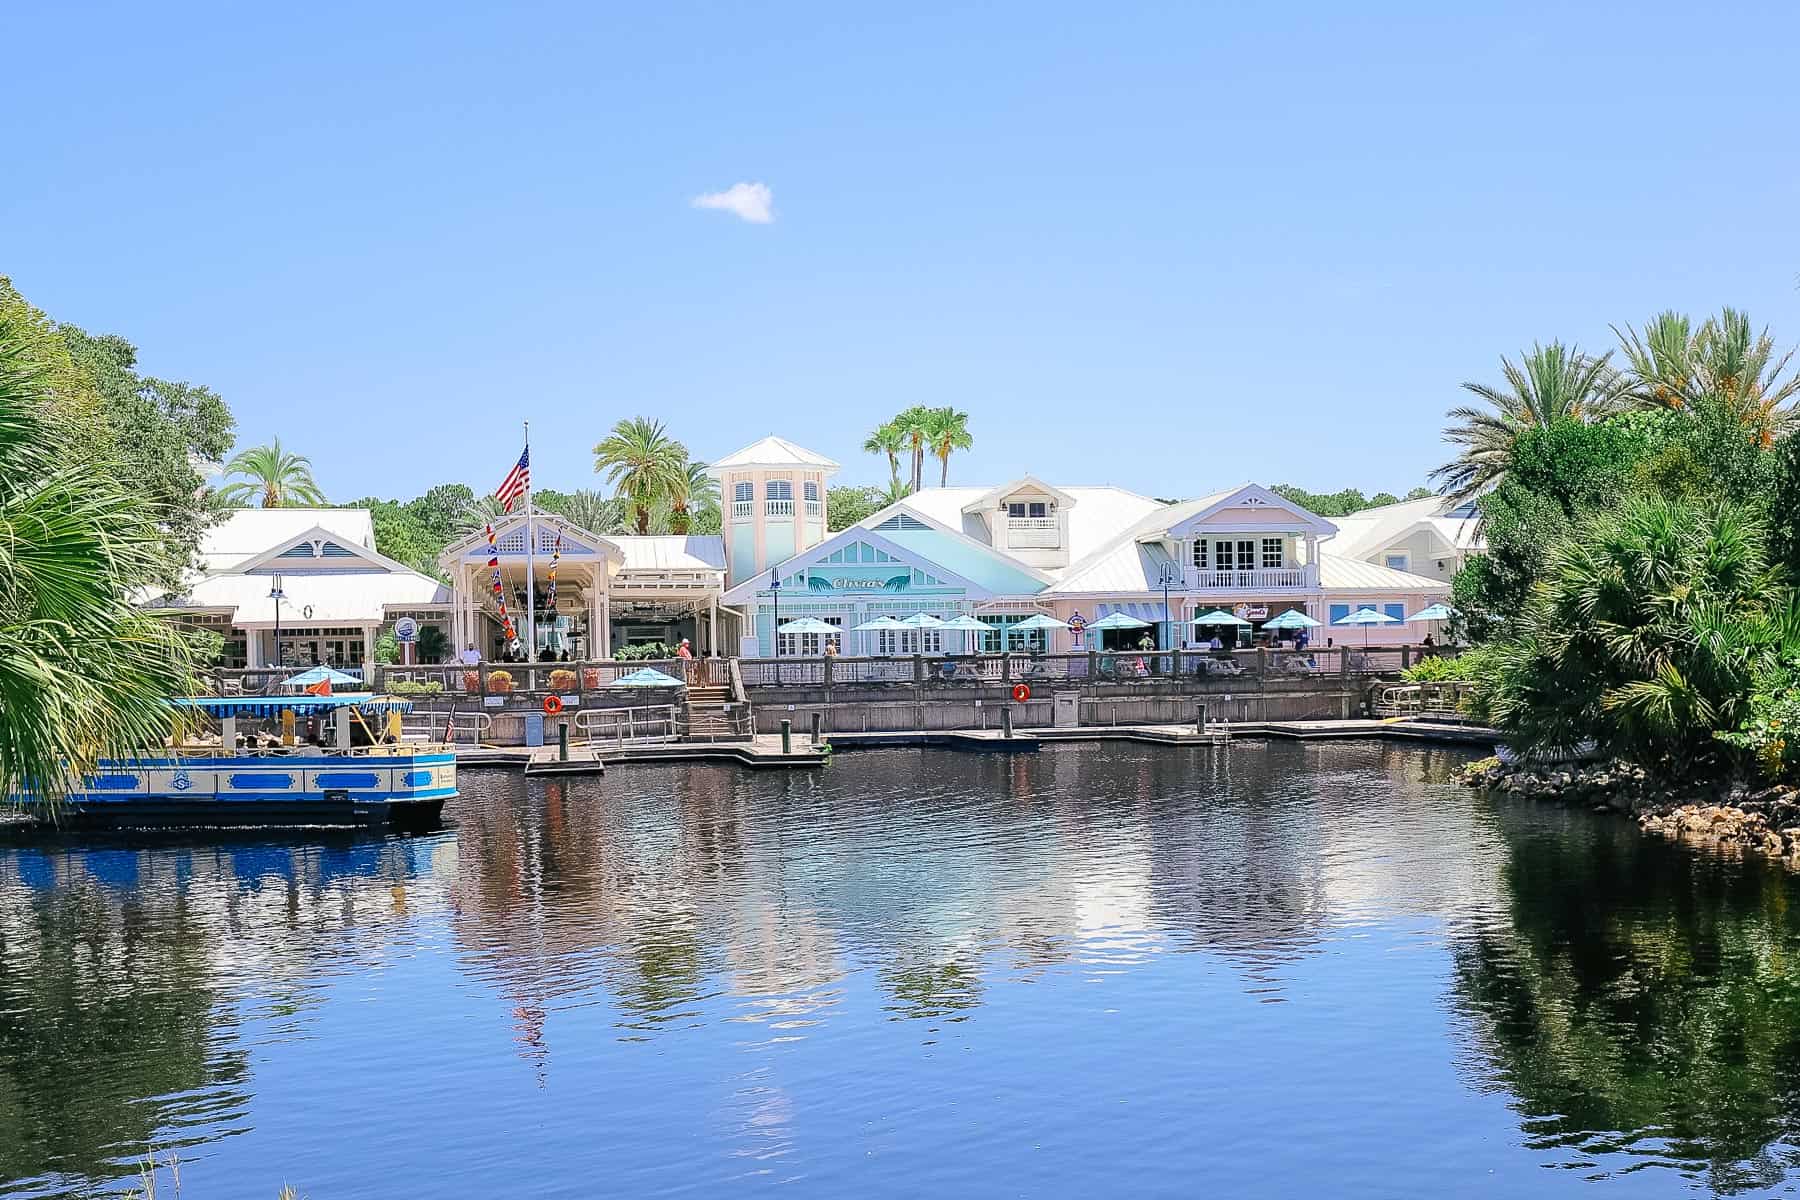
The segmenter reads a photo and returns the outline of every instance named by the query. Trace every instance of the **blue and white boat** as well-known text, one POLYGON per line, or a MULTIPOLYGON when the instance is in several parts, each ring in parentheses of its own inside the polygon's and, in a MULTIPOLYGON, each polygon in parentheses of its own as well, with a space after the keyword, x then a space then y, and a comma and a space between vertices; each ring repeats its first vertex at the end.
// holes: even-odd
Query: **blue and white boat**
POLYGON ((406 699, 362 694, 179 698, 170 702, 194 718, 181 724, 206 733, 204 741, 178 739, 168 747, 126 760, 105 760, 72 791, 53 818, 58 824, 183 827, 306 825, 420 828, 436 825, 445 801, 456 794, 456 762, 450 748, 398 738, 398 714, 412 710, 406 699), (302 720, 318 732, 312 741, 294 736, 302 720), (262 734, 240 726, 240 722, 265 724, 262 734))

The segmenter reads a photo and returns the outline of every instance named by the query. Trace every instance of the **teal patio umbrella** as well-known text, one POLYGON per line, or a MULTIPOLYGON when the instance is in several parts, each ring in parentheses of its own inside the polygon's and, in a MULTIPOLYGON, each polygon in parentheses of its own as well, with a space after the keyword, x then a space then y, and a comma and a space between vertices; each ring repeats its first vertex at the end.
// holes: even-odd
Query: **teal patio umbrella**
POLYGON ((1319 627, 1323 623, 1295 609, 1290 609, 1263 623, 1262 629, 1277 629, 1281 630, 1319 627))
POLYGON ((1455 609, 1439 601, 1411 615, 1406 619, 1410 622, 1424 621, 1436 624, 1449 620, 1456 615, 1455 609))
POLYGON ((1087 625, 1087 630, 1122 630, 1148 628, 1150 623, 1121 612, 1114 612, 1087 625))
POLYGON ((777 628, 777 632, 785 634, 836 634, 840 632, 838 627, 813 617, 805 617, 785 623, 777 628))
POLYGON ((1007 635, 1016 632, 1043 630, 1065 630, 1069 628, 1068 624, 1051 616, 1039 613, 1028 617, 1007 627, 1007 635))
POLYGON ((326 666, 317 666, 282 680, 282 686, 306 687, 329 681, 334 687, 341 684, 359 684, 363 682, 360 676, 346 673, 326 666))
POLYGON ((629 673, 614 680, 609 686, 640 688, 685 687, 682 681, 653 668, 645 667, 629 673))
POLYGON ((1360 608, 1350 613, 1345 617, 1333 622, 1333 626, 1363 626, 1365 630, 1365 650, 1368 644, 1368 636, 1367 627, 1382 624, 1399 623, 1398 619, 1371 608, 1360 608))
POLYGON ((949 631, 958 631, 964 633, 964 653, 972 653, 974 648, 973 635, 993 632, 996 627, 963 612, 942 623, 941 629, 949 631))

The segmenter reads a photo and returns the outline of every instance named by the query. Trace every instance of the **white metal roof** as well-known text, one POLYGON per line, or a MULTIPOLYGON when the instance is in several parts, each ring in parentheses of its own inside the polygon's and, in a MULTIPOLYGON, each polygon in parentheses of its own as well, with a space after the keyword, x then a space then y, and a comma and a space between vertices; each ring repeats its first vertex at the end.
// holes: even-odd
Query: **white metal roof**
POLYGON ((722 468, 767 467, 809 467, 822 469, 828 472, 839 470, 839 464, 817 453, 777 436, 769 435, 710 464, 708 473, 717 474, 722 468))
POLYGON ((655 535, 646 536, 622 535, 610 539, 624 554, 623 570, 726 570, 725 539, 719 535, 701 535, 679 536, 655 535))
POLYGON ((1325 591, 1419 592, 1447 596, 1451 588, 1447 582, 1389 568, 1378 564, 1320 552, 1320 580, 1325 591))
MULTIPOLYGON (((1149 514, 1165 508, 1153 499, 1123 489, 1107 486, 1075 486, 1056 489, 1072 501, 1065 511, 1068 523, 1068 557, 1072 564, 1096 551, 1149 514)), ((908 496, 890 508, 910 509, 943 526, 954 529, 1004 555, 1005 547, 994 546, 988 524, 975 512, 964 513, 965 508, 996 492, 995 488, 980 486, 927 488, 908 496)), ((1034 568, 1054 577, 1066 569, 1034 568)), ((892 514, 886 508, 865 524, 892 514)))
POLYGON ((316 527, 322 528, 338 538, 371 549, 375 546, 372 519, 369 510, 360 508, 235 508, 221 521, 206 531, 201 538, 200 552, 207 573, 222 570, 261 554, 316 527))
MULTIPOLYGON (((286 577, 283 586, 282 617, 284 625, 290 622, 360 624, 384 621, 386 606, 409 606, 449 602, 449 590, 437 581, 411 571, 364 573, 286 577), (310 616, 303 615, 309 606, 313 610, 310 616)), ((265 575, 242 575, 228 572, 205 577, 176 602, 182 608, 231 608, 235 625, 266 625, 274 623, 274 601, 269 598, 270 578, 265 575)))

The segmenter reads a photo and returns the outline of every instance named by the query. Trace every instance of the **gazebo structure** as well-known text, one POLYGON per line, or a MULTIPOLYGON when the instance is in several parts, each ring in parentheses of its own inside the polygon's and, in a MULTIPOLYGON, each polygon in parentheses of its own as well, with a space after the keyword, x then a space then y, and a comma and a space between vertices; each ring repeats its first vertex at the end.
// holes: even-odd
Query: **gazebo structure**
POLYGON ((505 648, 500 610, 502 600, 522 643, 532 636, 527 613, 535 609, 537 658, 553 652, 577 659, 609 658, 617 646, 644 641, 673 642, 689 636, 698 654, 715 653, 722 644, 717 603, 724 587, 724 546, 719 536, 599 536, 550 513, 536 511, 529 518, 518 512, 494 521, 492 544, 484 528, 447 547, 438 563, 451 579, 451 631, 458 650, 473 648, 485 658, 497 658, 505 648), (530 572, 535 586, 535 605, 527 605, 527 536, 536 537, 530 572), (497 560, 501 578, 500 595, 494 594, 492 560, 497 560))

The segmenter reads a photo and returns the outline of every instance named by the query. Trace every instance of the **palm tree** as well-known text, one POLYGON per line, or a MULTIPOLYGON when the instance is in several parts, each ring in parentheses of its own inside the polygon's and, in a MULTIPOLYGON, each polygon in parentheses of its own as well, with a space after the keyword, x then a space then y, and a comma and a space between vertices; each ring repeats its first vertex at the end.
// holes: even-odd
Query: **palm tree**
POLYGON ((628 503, 634 513, 636 532, 641 535, 649 533, 652 511, 659 502, 667 502, 684 487, 687 452, 681 443, 669 437, 662 422, 642 417, 619 421, 606 439, 594 446, 596 474, 603 474, 607 482, 615 487, 617 496, 628 503))
POLYGON ((455 518, 455 532, 459 537, 484 529, 488 525, 503 518, 506 514, 499 500, 491 493, 476 496, 458 512, 455 518))
POLYGON ((904 447, 910 451, 911 463, 910 488, 915 492, 921 489, 923 464, 929 437, 931 410, 923 406, 912 406, 898 414, 892 422, 900 431, 904 447))
POLYGON ((708 472, 707 464, 687 459, 669 495, 670 504, 669 529, 672 534, 686 535, 693 529, 694 512, 707 513, 717 512, 719 504, 718 484, 708 472))
POLYGON ((193 690, 192 649, 173 625, 133 607, 131 593, 153 581, 162 562, 162 539, 153 508, 117 467, 85 456, 95 442, 79 415, 60 410, 46 369, 30 352, 29 332, 18 317, 0 309, 0 800, 31 790, 52 807, 99 758, 127 756, 161 744, 173 727, 167 697, 193 690))
POLYGON ((969 414, 950 407, 942 407, 930 410, 927 426, 928 445, 932 454, 939 458, 941 466, 940 487, 947 486, 948 461, 953 451, 972 449, 973 439, 967 425, 969 414))
POLYGON ((313 479, 310 461, 307 457, 283 452, 278 438, 268 445, 248 448, 232 458, 225 466, 225 475, 241 475, 247 478, 221 488, 220 497, 229 503, 248 506, 260 497, 260 506, 266 508, 325 504, 324 495, 313 479))
POLYGON ((619 501, 592 489, 579 489, 562 496, 552 505, 546 496, 542 506, 545 510, 557 514, 583 530, 604 536, 625 531, 625 515, 619 501))
POLYGON ((1639 407, 1658 409, 1688 409, 1712 403, 1766 448, 1796 425, 1795 398, 1800 395, 1800 377, 1787 372, 1793 351, 1780 354, 1766 329, 1754 333, 1748 314, 1727 307, 1694 330, 1686 316, 1664 311, 1647 324, 1642 335, 1630 327, 1618 332, 1628 361, 1628 396, 1639 407))
POLYGON ((900 487, 899 455, 906 449, 906 436, 896 421, 888 421, 877 427, 864 442, 862 449, 869 454, 885 454, 890 470, 890 491, 900 487))
POLYGON ((1595 359, 1555 341, 1547 346, 1535 346, 1517 364, 1502 358, 1503 389, 1476 382, 1465 382, 1462 387, 1482 399, 1488 407, 1458 406, 1447 415, 1456 423, 1445 429, 1445 440, 1462 447, 1456 459, 1431 473, 1441 492, 1460 503, 1497 485, 1509 469, 1518 435, 1529 429, 1546 427, 1563 420, 1590 421, 1614 411, 1620 381, 1609 365, 1610 352, 1595 359))

